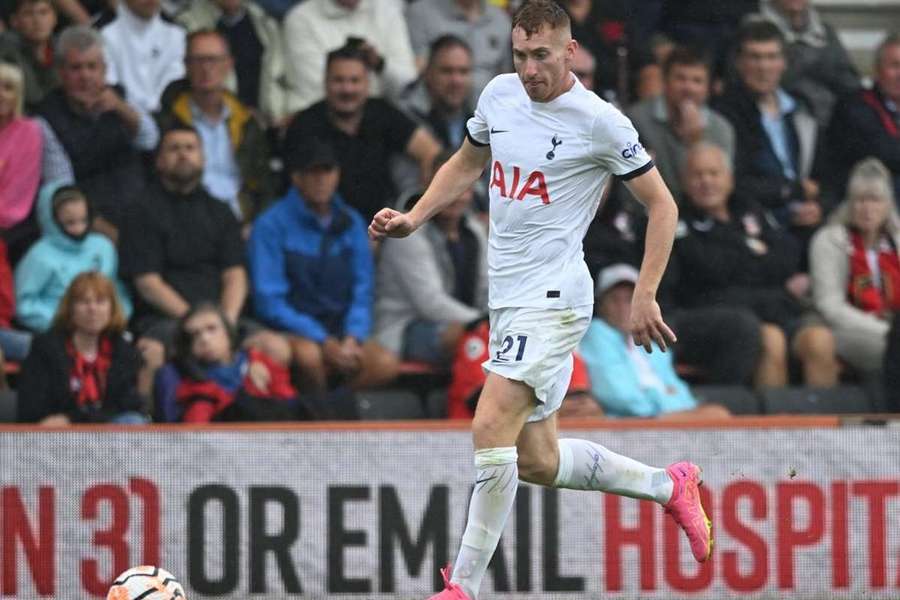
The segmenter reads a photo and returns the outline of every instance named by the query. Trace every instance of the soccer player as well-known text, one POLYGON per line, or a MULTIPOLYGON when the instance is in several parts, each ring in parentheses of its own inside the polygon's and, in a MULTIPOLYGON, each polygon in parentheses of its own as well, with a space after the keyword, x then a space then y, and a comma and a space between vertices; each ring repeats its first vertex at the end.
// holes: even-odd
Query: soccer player
POLYGON ((686 461, 663 469, 647 466, 587 440, 558 439, 556 413, 565 395, 572 368, 572 354, 587 328, 592 315, 593 287, 582 253, 582 239, 598 205, 602 189, 610 174, 618 175, 647 207, 649 219, 643 263, 633 296, 631 327, 634 342, 650 351, 654 342, 663 352, 676 338, 663 319, 654 296, 668 260, 677 221, 677 207, 628 119, 579 83, 570 69, 578 43, 572 39, 569 17, 553 0, 528 0, 513 17, 512 44, 516 74, 497 75, 483 90, 462 146, 440 170, 419 202, 406 214, 386 207, 376 214, 368 230, 372 239, 407 236, 453 201, 477 179, 491 158, 489 262, 490 358, 483 364, 488 374, 473 421, 476 476, 467 523, 451 579, 444 570, 446 588, 431 600, 474 600, 512 507, 519 480, 562 488, 601 491, 659 502, 687 534, 694 557, 701 563, 709 558, 712 546, 711 527, 699 499, 700 468, 686 461))

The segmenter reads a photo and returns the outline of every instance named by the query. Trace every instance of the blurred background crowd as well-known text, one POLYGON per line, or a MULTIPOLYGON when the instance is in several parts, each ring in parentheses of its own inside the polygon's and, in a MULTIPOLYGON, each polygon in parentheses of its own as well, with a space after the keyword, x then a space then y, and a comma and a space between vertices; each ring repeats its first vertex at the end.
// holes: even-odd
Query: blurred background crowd
MULTIPOLYGON (((510 16, 519 3, 466 0, 2 0, 0 4, 0 343, 4 362, 0 419, 59 425, 75 422, 125 423, 368 418, 471 417, 483 378, 479 363, 486 358, 488 180, 480 182, 410 238, 374 244, 366 238, 367 223, 380 207, 408 208, 461 141, 481 90, 494 75, 511 71, 510 16)), ((887 31, 869 47, 865 64, 852 58, 833 25, 807 0, 562 0, 579 44, 572 70, 580 82, 630 116, 681 209, 673 256, 658 299, 679 340, 671 353, 636 350, 627 333, 629 307, 643 248, 644 212, 620 182, 612 181, 584 242, 585 258, 596 280, 596 317, 581 346, 563 415, 590 417, 727 418, 732 414, 803 411, 900 412, 900 222, 900 35, 887 31)))

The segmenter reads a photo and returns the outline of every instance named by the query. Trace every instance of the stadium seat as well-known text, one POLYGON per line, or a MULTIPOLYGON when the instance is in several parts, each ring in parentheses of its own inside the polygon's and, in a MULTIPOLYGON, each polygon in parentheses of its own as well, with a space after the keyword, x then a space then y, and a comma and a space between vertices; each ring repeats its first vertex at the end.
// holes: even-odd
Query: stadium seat
POLYGON ((430 391, 426 396, 426 413, 428 418, 435 419, 443 419, 447 418, 447 390, 439 388, 430 391))
POLYGON ((763 413, 762 405, 759 397, 749 389, 743 386, 715 385, 699 385, 690 387, 694 394, 701 403, 713 403, 723 405, 734 415, 758 415, 763 413))
POLYGON ((17 420, 17 395, 15 391, 11 390, 0 391, 0 423, 15 423, 17 420))
POLYGON ((863 388, 853 385, 843 385, 830 388, 789 387, 768 389, 760 392, 764 410, 766 414, 839 414, 868 413, 873 412, 873 403, 863 388))
POLYGON ((387 389, 383 390, 356 391, 356 398, 360 420, 397 420, 424 419, 426 415, 422 400, 419 395, 406 390, 396 389, 387 389))

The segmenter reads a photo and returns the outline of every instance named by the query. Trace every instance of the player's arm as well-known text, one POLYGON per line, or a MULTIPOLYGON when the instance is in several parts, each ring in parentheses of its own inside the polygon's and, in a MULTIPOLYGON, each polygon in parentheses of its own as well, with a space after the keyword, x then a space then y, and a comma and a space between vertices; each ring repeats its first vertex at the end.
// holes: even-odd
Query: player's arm
POLYGON ((634 343, 643 346, 649 353, 652 349, 651 341, 655 341, 664 352, 668 344, 676 341, 675 335, 662 319, 661 312, 656 300, 656 294, 670 256, 673 241, 678 219, 678 209, 671 194, 655 166, 642 174, 625 182, 632 194, 647 208, 648 220, 644 253, 638 280, 635 287, 632 304, 631 324, 634 343))
POLYGON ((480 177, 490 156, 490 146, 476 146, 466 139, 458 151, 438 170, 427 189, 413 209, 406 213, 385 207, 376 214, 368 229, 370 238, 377 240, 386 236, 395 237, 405 237, 412 233, 423 223, 452 203, 480 177))

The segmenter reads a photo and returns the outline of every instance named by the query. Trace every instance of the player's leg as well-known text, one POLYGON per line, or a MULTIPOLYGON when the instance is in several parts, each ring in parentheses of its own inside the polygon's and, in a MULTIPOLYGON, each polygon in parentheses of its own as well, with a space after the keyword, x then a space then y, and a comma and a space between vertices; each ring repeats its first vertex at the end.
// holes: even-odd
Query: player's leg
POLYGON ((558 439, 556 417, 555 413, 544 420, 525 424, 517 444, 520 474, 523 480, 542 485, 568 489, 601 491, 641 499, 653 500, 664 506, 687 535, 695 558, 702 563, 709 558, 712 546, 711 524, 706 516, 699 498, 700 469, 689 462, 677 462, 666 469, 652 467, 613 452, 601 445, 587 440, 570 438, 558 439))
POLYGON ((475 450, 476 479, 469 507, 468 518, 459 553, 453 567, 451 586, 434 598, 466 598, 457 593, 455 586, 459 585, 468 597, 474 599, 503 530, 514 501, 518 483, 516 441, 536 402, 533 390, 523 383, 489 372, 478 402, 472 425, 475 450))
POLYGON ((653 500, 663 505, 672 497, 673 483, 665 469, 651 467, 627 457, 614 453, 603 446, 587 440, 570 438, 558 439, 556 413, 544 420, 527 423, 524 427, 518 441, 519 470, 521 479, 535 484, 570 489, 602 491, 635 498, 653 500))

